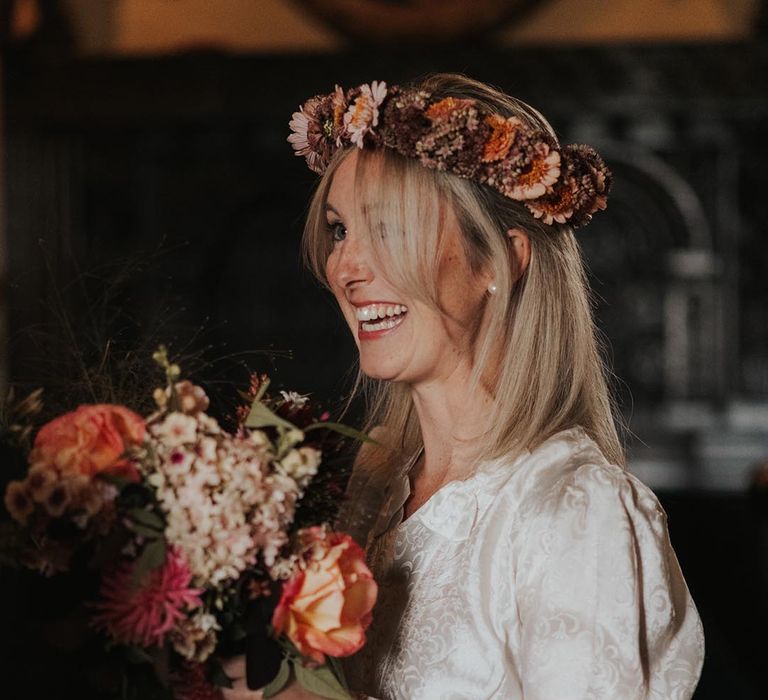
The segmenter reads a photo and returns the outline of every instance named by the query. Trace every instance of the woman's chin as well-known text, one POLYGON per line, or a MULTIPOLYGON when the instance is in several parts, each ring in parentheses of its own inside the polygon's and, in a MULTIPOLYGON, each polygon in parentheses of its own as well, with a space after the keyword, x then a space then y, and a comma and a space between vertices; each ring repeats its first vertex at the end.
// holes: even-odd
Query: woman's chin
POLYGON ((390 381, 398 381, 402 380, 402 367, 391 362, 381 361, 374 358, 366 358, 361 354, 360 361, 360 369, 366 376, 372 379, 390 381))
POLYGON ((397 377, 395 373, 391 373, 383 371, 377 368, 369 370, 361 366, 361 370, 363 374, 367 377, 371 379, 386 381, 396 381, 397 377))

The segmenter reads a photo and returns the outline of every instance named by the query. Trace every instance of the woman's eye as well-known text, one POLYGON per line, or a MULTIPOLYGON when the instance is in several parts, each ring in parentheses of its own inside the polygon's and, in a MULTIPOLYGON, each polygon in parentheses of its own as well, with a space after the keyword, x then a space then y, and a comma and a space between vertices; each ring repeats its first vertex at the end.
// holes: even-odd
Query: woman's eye
POLYGON ((329 223, 329 228, 331 235, 332 240, 335 242, 339 242, 345 239, 347 232, 345 226, 340 222, 336 222, 334 223, 329 223))

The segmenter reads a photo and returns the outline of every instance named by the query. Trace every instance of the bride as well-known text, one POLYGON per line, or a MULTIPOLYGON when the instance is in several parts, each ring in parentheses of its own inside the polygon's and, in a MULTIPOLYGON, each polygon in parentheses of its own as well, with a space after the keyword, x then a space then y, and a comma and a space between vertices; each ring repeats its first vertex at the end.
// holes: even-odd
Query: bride
MULTIPOLYGON (((653 493, 626 470, 596 339, 584 270, 574 231, 606 205, 611 173, 591 147, 559 145, 551 127, 537 110, 488 86, 461 76, 440 74, 408 89, 376 83, 309 99, 291 121, 293 146, 322 177, 310 207, 304 242, 309 265, 333 293, 356 341, 369 409, 368 424, 379 444, 360 452, 352 479, 343 524, 365 545, 381 590, 366 646, 346 664, 351 687, 365 697, 388 699, 521 699, 525 700, 691 698, 701 670, 704 648, 701 624, 670 543, 664 513, 653 493)), ((227 667, 235 686, 223 692, 226 700, 248 700, 262 695, 245 687, 242 658, 227 667)), ((279 698, 314 698, 294 682, 279 698)))

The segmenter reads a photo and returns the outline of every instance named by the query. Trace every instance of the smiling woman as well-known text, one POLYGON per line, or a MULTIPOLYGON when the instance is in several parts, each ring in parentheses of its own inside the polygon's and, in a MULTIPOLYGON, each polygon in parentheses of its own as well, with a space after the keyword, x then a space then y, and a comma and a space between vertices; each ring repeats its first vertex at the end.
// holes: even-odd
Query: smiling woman
POLYGON ((351 479, 345 525, 364 545, 381 590, 367 644, 347 665, 354 690, 374 699, 435 699, 691 698, 704 660, 701 624, 668 538, 665 516, 653 493, 625 470, 589 304, 589 294, 575 230, 605 206, 612 176, 600 157, 588 146, 561 146, 538 111, 489 87, 461 76, 437 75, 414 87, 403 88, 377 83, 310 99, 294 117, 292 144, 322 178, 310 209, 303 245, 308 264, 333 293, 358 345, 363 384, 370 399, 367 430, 374 430, 378 444, 361 452, 351 479))
MULTIPOLYGON (((492 165, 507 163, 500 155, 517 147, 503 127, 526 126, 531 132, 519 134, 526 147, 548 152, 527 165, 529 194, 547 192, 534 176, 546 182, 552 177, 533 166, 551 161, 548 142, 555 139, 550 126, 530 106, 493 91, 484 92, 494 111, 487 118, 493 125, 488 143, 480 146, 490 174, 481 182, 429 167, 390 148, 339 150, 330 158, 310 208, 304 242, 306 259, 319 278, 332 289, 350 325, 351 306, 358 302, 396 302, 408 306, 411 323, 403 323, 398 356, 419 352, 409 359, 411 379, 453 370, 463 372, 466 387, 460 383, 458 403, 465 407, 467 395, 482 396, 493 386, 496 399, 483 408, 483 440, 473 440, 474 460, 505 456, 573 425, 583 425, 612 463, 623 465, 624 457, 615 429, 602 362, 598 352, 581 255, 571 226, 558 226, 553 216, 566 220, 564 212, 554 211, 553 196, 518 201, 497 190, 520 191, 522 177, 511 183, 510 171, 492 165), (403 335, 418 332, 410 347, 403 335), (539 134, 541 143, 531 143, 530 133, 539 134), (501 124, 492 118, 504 113, 501 124)), ((361 382, 372 397, 369 426, 386 425, 403 438, 402 454, 413 454, 423 444, 423 425, 410 409, 415 399, 408 377, 392 375, 388 364, 377 366, 392 344, 360 345, 361 382)), ((441 86, 448 101, 460 85, 468 96, 483 94, 484 87, 471 82, 441 86)), ((590 218, 586 211, 573 212, 575 195, 569 191, 566 211, 575 224, 590 218)), ((604 206, 602 194, 595 193, 595 207, 604 206)), ((599 185, 605 187, 605 174, 598 172, 599 185)))
MULTIPOLYGON (((409 285, 407 268, 398 277, 391 252, 384 247, 391 238, 405 239, 404 235, 381 221, 370 221, 373 211, 386 218, 387 213, 373 203, 362 207, 355 205, 357 163, 362 157, 354 152, 336 169, 328 194, 327 229, 331 231, 333 244, 325 263, 325 276, 348 322, 359 348, 361 368, 367 377, 410 384, 443 378, 459 370, 471 375, 472 338, 476 335, 479 316, 477 311, 487 293, 488 282, 483 275, 474 275, 462 245, 458 222, 450 209, 436 212, 434 232, 437 246, 441 251, 434 270, 424 270, 427 275, 435 275, 436 288, 426 295, 421 291, 428 288, 419 279, 409 285), (378 230, 381 244, 376 250, 365 231, 378 230)), ((368 155, 367 187, 370 193, 382 190, 382 183, 387 182, 380 156, 368 155)), ((406 223, 404 230, 415 230, 406 223)), ((394 251, 401 254, 409 255, 409 251, 394 251)))

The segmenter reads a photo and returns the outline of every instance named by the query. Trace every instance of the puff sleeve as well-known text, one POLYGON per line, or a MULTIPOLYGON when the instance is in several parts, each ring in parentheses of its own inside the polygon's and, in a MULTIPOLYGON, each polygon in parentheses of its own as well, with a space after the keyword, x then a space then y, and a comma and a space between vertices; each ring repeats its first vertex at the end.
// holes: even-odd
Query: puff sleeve
POLYGON ((614 698, 625 700, 687 700, 692 697, 703 664, 704 644, 701 624, 669 539, 665 515, 654 494, 638 480, 613 464, 583 464, 549 486, 521 528, 521 543, 515 574, 514 636, 517 642, 516 661, 526 700, 591 700, 614 698))

